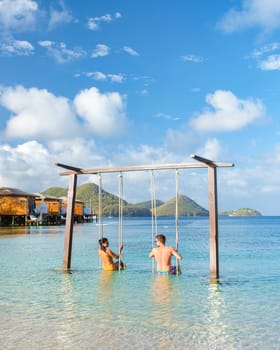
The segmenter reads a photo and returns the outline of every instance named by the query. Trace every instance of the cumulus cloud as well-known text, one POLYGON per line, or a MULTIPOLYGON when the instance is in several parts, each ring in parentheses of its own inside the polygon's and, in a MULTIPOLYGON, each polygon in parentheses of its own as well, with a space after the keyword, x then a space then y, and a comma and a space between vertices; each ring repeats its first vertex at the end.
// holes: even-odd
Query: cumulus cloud
POLYGON ((106 14, 102 16, 98 17, 90 17, 87 24, 88 28, 89 29, 94 31, 100 29, 100 24, 103 23, 109 23, 116 19, 118 19, 122 17, 120 12, 116 12, 115 14, 106 14))
POLYGON ((39 11, 37 2, 32 0, 0 0, 0 27, 3 30, 8 32, 16 30, 24 31, 25 30, 29 30, 33 28, 36 22, 36 18, 39 11))
POLYGON ((75 97, 74 102, 77 112, 85 121, 91 130, 96 134, 105 137, 113 136, 117 135, 123 131, 127 123, 127 120, 125 114, 125 97, 116 92, 101 94, 98 89, 93 87, 93 88, 83 90, 75 97))
POLYGON ((0 104, 11 112, 13 113, 7 123, 5 133, 7 138, 19 138, 26 139, 35 137, 39 137, 44 139, 48 138, 52 138, 75 134, 79 132, 79 128, 69 102, 65 97, 58 97, 47 91, 34 88, 27 89, 21 86, 4 88, 0 96, 0 104))
POLYGON ((199 148, 197 154, 198 154, 205 158, 213 160, 219 160, 219 159, 223 153, 223 149, 221 145, 219 140, 215 138, 207 140, 203 147, 199 148))
POLYGON ((277 29, 280 25, 280 2, 277 0, 242 0, 242 9, 237 9, 233 8, 228 11, 220 21, 217 26, 224 31, 229 33, 242 30, 247 28, 254 27, 260 27, 266 31, 271 31, 277 29))
POLYGON ((91 56, 91 57, 95 58, 99 57, 103 57, 109 55, 110 53, 110 48, 106 45, 102 44, 98 44, 93 52, 91 56))
MULTIPOLYGON (((95 143, 92 139, 74 137, 70 139, 63 139, 49 140, 44 144, 38 141, 32 140, 13 146, 6 144, 0 144, 0 164, 1 168, 0 181, 0 187, 14 187, 23 189, 23 190, 36 192, 41 191, 53 186, 57 186, 68 187, 68 178, 59 176, 59 172, 63 171, 54 164, 57 162, 85 168, 100 166, 104 166, 105 162, 104 157, 101 150, 97 151, 95 143)), ((84 176, 83 181, 89 181, 88 177, 84 176)))
POLYGON ((229 91, 218 90, 213 94, 208 94, 206 97, 206 101, 212 108, 212 110, 207 110, 198 115, 190 121, 190 124, 195 130, 205 132, 211 132, 234 131, 243 128, 257 120, 265 116, 265 108, 263 104, 260 100, 247 99, 247 100, 238 99, 233 93, 229 91))
POLYGON ((56 61, 61 64, 73 61, 73 60, 77 60, 86 56, 86 52, 82 49, 78 47, 77 47, 73 49, 68 49, 65 43, 62 42, 58 43, 51 41, 39 41, 39 45, 45 48, 50 56, 56 61))
POLYGON ((46 147, 34 140, 14 146, 6 144, 0 144, 0 163, 1 167, 0 186, 13 187, 24 189, 24 190, 39 191, 43 182, 46 181, 46 174, 51 174, 50 167, 53 166, 52 162, 46 147), (35 183, 37 187, 35 189, 35 183))
POLYGON ((8 42, 3 42, 0 46, 0 56, 15 56, 13 55, 20 56, 29 56, 33 54, 34 52, 34 48, 30 42, 22 40, 21 41, 17 40, 13 40, 8 42))

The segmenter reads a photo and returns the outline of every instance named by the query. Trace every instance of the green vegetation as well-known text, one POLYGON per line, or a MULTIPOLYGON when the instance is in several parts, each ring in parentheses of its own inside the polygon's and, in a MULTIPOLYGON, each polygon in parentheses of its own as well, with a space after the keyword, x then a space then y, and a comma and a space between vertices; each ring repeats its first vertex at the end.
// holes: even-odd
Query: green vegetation
MULTIPOLYGON (((135 207, 146 208, 150 209, 151 211, 152 205, 151 201, 147 201, 143 202, 134 204, 135 207)), ((160 200, 155 200, 156 207, 158 207, 163 204, 164 204, 164 202, 160 200)))
POLYGON ((240 209, 229 211, 223 212, 218 215, 225 216, 261 216, 261 213, 254 209, 246 208, 240 208, 240 209))
POLYGON ((68 190, 64 188, 58 187, 52 187, 47 190, 43 192, 42 193, 46 195, 57 197, 62 197, 67 196, 67 194, 68 190))
MULTIPOLYGON (((98 214, 99 210, 99 187, 93 183, 88 183, 78 186, 77 189, 76 198, 84 203, 86 207, 91 207, 93 212, 98 214)), ((200 206, 187 196, 181 195, 180 194, 178 204, 179 216, 208 216, 208 211, 200 206)), ((133 204, 123 201, 123 215, 128 217, 145 216, 151 216, 151 201, 147 201, 139 203, 133 204)), ((102 203, 103 215, 115 217, 119 215, 119 197, 102 190, 102 203)), ((156 200, 157 212, 157 216, 175 216, 176 199, 174 198, 165 203, 159 200, 156 200)), ((43 194, 49 195, 57 197, 62 197, 67 195, 67 189, 58 187, 51 187, 43 192, 43 194)))
MULTIPOLYGON (((209 212, 207 210, 200 206, 198 204, 188 197, 184 195, 180 195, 179 197, 178 204, 178 215, 181 216, 208 216, 209 212)), ((173 198, 167 202, 158 207, 157 206, 156 212, 157 210, 157 216, 170 216, 174 215, 176 208, 176 198, 173 198)))

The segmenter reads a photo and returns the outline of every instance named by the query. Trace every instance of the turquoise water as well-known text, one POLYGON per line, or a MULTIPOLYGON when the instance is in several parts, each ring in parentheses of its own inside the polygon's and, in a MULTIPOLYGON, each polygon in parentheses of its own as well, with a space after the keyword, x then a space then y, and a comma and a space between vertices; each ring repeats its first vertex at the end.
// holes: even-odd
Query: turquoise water
MULTIPOLYGON (((97 254, 98 226, 94 224, 81 224, 74 227, 72 266, 72 274, 55 271, 62 266, 65 227, 37 227, 10 229, 0 228, 0 344, 3 349, 190 349, 280 349, 279 331, 280 319, 279 292, 280 284, 280 217, 255 217, 251 218, 219 218, 220 253, 220 284, 213 284, 209 279, 208 218, 189 218, 180 220, 180 236, 179 251, 183 255, 182 268, 183 274, 179 276, 158 276, 152 273, 152 264, 148 256, 152 240, 150 219, 137 218, 124 220, 123 235, 125 249, 123 255, 128 268, 121 272, 104 272, 100 270, 97 254)), ((167 236, 167 243, 175 246, 175 235, 174 218, 158 219, 158 230, 167 236)), ((104 224, 104 236, 108 236, 113 250, 117 250, 118 223, 116 219, 105 219, 104 224)))

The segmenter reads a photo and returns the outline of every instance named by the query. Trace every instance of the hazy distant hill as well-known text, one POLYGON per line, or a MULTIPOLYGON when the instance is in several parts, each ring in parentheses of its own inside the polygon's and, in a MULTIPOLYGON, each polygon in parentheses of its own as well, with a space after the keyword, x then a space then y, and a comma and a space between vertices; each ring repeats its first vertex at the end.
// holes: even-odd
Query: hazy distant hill
POLYGON ((223 212, 218 215, 225 216, 262 216, 262 214, 256 210, 255 209, 245 208, 240 208, 240 209, 223 212))
MULTIPOLYGON (((89 183, 77 186, 77 191, 76 198, 84 203, 86 207, 91 207, 93 212, 98 214, 99 208, 99 187, 93 183, 89 183)), ((208 216, 208 211, 200 206, 187 196, 181 195, 179 197, 179 216, 208 216)), ((123 200, 123 216, 151 216, 151 201, 147 201, 134 204, 130 204, 123 200)), ((102 208, 104 216, 119 216, 119 197, 102 190, 102 208)), ((175 198, 165 203, 159 200, 156 200, 157 210, 157 216, 175 216, 175 207, 176 203, 175 198)), ((67 196, 68 189, 59 187, 51 187, 42 193, 58 197, 67 196)))
MULTIPOLYGON (((178 201, 178 215, 181 216, 208 216, 209 214, 208 210, 205 209, 199 205, 194 201, 188 197, 184 195, 180 195, 178 201)), ((157 206, 156 212, 157 210, 157 216, 170 216, 175 215, 176 205, 176 198, 173 198, 167 202, 158 207, 157 206)))

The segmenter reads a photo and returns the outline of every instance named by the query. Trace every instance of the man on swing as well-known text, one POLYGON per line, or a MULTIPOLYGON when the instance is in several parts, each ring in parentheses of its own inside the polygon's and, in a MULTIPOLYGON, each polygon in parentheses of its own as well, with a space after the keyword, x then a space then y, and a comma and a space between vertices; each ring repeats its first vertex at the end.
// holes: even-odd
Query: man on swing
POLYGON ((182 258, 182 257, 173 247, 165 245, 166 237, 162 234, 158 234, 156 237, 156 241, 157 247, 152 249, 151 253, 149 255, 150 258, 155 258, 157 263, 157 271, 159 275, 164 275, 175 274, 178 272, 174 271, 173 272, 173 268, 171 265, 171 260, 172 256, 174 256, 179 260, 183 259, 182 258))

